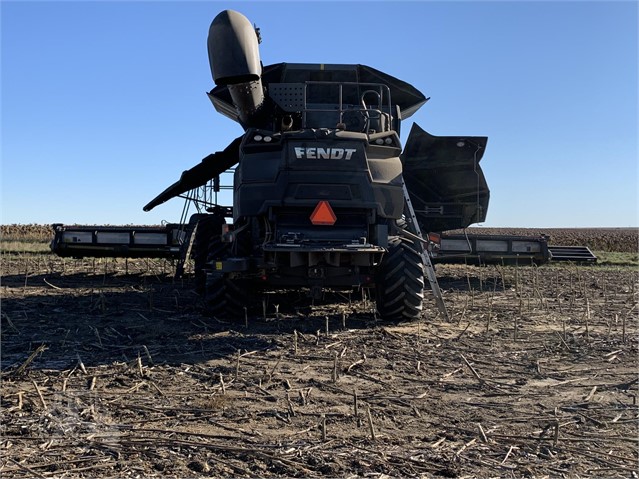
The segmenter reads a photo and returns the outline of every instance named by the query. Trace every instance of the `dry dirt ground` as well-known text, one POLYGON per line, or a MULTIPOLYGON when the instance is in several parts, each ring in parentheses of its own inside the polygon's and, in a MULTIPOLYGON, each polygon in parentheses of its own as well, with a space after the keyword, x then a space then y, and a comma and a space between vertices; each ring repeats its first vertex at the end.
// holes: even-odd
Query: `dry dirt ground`
POLYGON ((2 263, 2 375, 0 473, 2 477, 618 477, 638 477, 638 316, 639 272, 631 267, 557 265, 514 267, 438 265, 437 272, 451 319, 441 318, 429 291, 421 320, 392 325, 376 319, 372 304, 360 295, 330 295, 315 305, 296 293, 268 295, 265 315, 237 324, 203 316, 189 278, 173 282, 170 262, 141 260, 64 260, 48 255, 4 255, 2 263))

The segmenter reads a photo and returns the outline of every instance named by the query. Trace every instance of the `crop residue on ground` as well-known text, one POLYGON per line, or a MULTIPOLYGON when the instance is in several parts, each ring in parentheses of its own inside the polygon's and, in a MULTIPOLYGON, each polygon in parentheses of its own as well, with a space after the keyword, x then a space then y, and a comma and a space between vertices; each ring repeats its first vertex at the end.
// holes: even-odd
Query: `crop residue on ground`
POLYGON ((637 363, 639 272, 634 268, 566 264, 529 267, 437 265, 437 272, 451 319, 441 319, 429 293, 421 320, 412 323, 390 324, 377 320, 370 301, 358 294, 329 295, 315 304, 296 292, 268 295, 265 315, 238 324, 203 316, 189 277, 174 282, 171 262, 146 260, 77 260, 27 253, 2 255, 2 405, 0 474, 4 477, 212 477, 431 476, 630 477, 636 469, 638 444, 637 363))

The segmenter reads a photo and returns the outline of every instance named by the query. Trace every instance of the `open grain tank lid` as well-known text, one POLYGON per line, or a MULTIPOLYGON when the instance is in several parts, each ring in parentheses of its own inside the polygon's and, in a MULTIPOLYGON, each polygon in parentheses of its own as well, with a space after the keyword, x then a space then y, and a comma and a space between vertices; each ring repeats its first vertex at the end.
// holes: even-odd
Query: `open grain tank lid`
POLYGON ((403 152, 401 156, 405 183, 422 232, 444 231, 466 227, 485 220, 489 201, 489 190, 482 170, 479 163, 484 153, 488 137, 450 136, 432 136, 417 125, 413 124, 403 152))

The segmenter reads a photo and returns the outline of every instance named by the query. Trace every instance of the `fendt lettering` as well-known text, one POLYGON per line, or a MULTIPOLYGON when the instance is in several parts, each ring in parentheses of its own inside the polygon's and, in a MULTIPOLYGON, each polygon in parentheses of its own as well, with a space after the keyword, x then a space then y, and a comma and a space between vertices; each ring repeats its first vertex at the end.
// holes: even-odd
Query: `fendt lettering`
POLYGON ((357 149, 345 148, 332 148, 310 147, 306 148, 302 147, 294 147, 295 153, 297 159, 317 159, 350 160, 357 149))

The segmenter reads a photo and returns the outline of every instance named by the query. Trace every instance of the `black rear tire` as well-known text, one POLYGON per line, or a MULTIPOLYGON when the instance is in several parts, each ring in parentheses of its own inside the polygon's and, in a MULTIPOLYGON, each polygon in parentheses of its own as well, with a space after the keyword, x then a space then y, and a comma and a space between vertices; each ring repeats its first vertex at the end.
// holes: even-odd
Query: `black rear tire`
MULTIPOLYGON (((232 274, 219 272, 210 267, 204 270, 205 282, 204 300, 207 315, 239 322, 244 320, 245 316, 255 303, 256 290, 255 286, 251 280, 242 278, 235 278, 232 274)), ((210 237, 207 264, 230 258, 232 249, 231 243, 223 243, 220 235, 210 237)))
POLYGON ((236 322, 243 321, 248 314, 252 313, 252 307, 255 303, 253 297, 255 293, 248 280, 232 278, 230 275, 213 271, 206 274, 206 285, 205 300, 206 314, 221 319, 227 319, 236 322))
POLYGON ((219 318, 225 315, 226 309, 225 287, 224 282, 224 274, 210 271, 205 273, 205 287, 204 298, 206 315, 219 318))
POLYGON ((384 256, 376 274, 376 300, 378 312, 384 320, 396 322, 407 320, 413 320, 419 317, 423 309, 424 289, 424 266, 421 251, 422 246, 407 238, 395 236, 389 238, 389 244, 388 251, 384 256))
POLYGON ((192 256, 194 263, 194 283, 195 291, 201 295, 205 293, 206 283, 206 275, 205 266, 209 257, 210 243, 214 237, 221 235, 222 231, 222 227, 225 223, 224 217, 216 214, 211 214, 199 220, 196 228, 192 251, 192 256))

